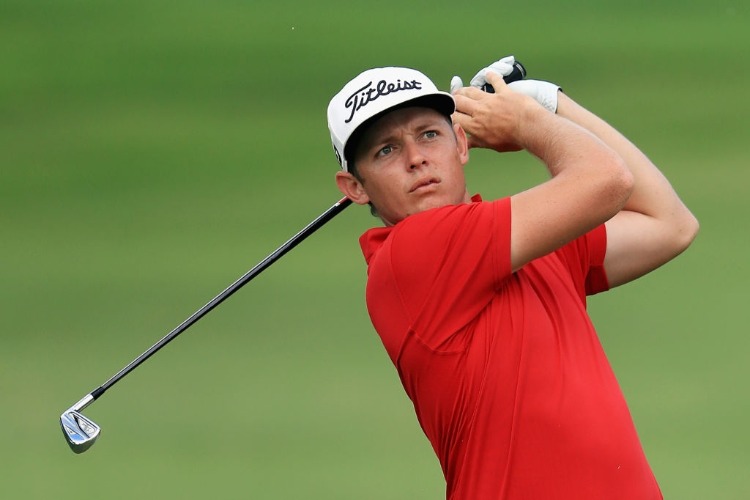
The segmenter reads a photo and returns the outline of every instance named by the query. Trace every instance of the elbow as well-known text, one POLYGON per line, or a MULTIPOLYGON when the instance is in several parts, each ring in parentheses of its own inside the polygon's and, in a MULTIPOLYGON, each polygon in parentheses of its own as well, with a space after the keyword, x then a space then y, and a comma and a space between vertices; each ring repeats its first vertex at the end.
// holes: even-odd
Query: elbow
POLYGON ((696 238, 699 231, 699 223, 697 219, 685 206, 680 203, 678 210, 669 217, 662 219, 659 230, 662 237, 662 246, 665 258, 665 262, 671 260, 685 251, 692 243, 696 238))
POLYGON ((684 208, 684 213, 674 219, 664 230, 665 238, 663 247, 665 254, 664 262, 669 261, 683 253, 692 243, 696 237, 699 230, 699 223, 696 217, 686 208, 684 208))
POLYGON ((700 224, 696 217, 685 207, 684 212, 680 217, 679 223, 675 224, 675 232, 674 241, 675 249, 678 254, 681 253, 689 247, 696 238, 700 228, 700 224))

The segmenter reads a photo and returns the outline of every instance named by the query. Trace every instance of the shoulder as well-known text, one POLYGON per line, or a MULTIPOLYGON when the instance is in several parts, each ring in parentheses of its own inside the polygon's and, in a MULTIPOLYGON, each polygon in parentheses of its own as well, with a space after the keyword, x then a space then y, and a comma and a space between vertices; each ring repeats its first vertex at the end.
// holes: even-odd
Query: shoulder
POLYGON ((474 202, 465 204, 446 206, 416 214, 405 219, 394 227, 384 243, 383 248, 387 248, 388 260, 401 269, 412 268, 443 268, 447 265, 454 266, 477 265, 483 260, 490 264, 504 270, 510 262, 510 224, 509 201, 505 199, 488 202, 474 202))

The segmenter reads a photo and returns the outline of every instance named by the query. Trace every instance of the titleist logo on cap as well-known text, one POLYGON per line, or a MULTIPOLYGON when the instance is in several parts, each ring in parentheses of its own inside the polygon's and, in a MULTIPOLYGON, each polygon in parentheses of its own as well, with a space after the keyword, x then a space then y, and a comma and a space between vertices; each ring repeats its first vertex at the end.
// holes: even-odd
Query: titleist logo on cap
POLYGON ((421 90, 423 84, 417 80, 403 81, 399 79, 394 83, 381 80, 376 84, 371 81, 350 95, 345 102, 345 107, 351 110, 349 117, 345 120, 345 124, 351 122, 356 112, 371 102, 379 98, 399 91, 408 90, 421 90))

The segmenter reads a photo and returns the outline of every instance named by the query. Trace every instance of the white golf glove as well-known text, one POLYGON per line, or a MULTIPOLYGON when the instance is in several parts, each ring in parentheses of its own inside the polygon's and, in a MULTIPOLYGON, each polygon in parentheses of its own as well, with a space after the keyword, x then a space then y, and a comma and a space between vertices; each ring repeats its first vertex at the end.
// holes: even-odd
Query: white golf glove
MULTIPOLYGON (((558 92, 562 89, 557 85, 549 82, 536 80, 520 80, 508 84, 509 88, 514 91, 534 98, 537 102, 552 113, 556 113, 558 100, 558 92)), ((470 86, 480 88, 487 83, 486 78, 487 72, 491 71, 505 77, 512 72, 515 60, 513 56, 508 56, 482 69, 474 76, 470 82, 470 86)), ((460 77, 454 76, 451 81, 450 89, 451 93, 464 86, 460 77)))
POLYGON ((558 93, 562 89, 557 85, 547 81, 531 80, 520 80, 508 84, 509 88, 514 91, 534 98, 537 102, 552 113, 556 113, 558 102, 558 93))

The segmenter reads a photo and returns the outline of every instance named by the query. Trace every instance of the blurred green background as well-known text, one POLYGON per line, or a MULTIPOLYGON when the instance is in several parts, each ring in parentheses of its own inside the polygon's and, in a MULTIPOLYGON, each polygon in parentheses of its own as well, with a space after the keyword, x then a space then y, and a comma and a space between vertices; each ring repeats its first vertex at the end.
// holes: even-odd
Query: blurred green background
MULTIPOLYGON (((750 5, 736 0, 595 2, 591 0, 511 2, 343 1, 63 1, 3 0, 0 4, 0 340, 0 391, 3 413, 0 447, 3 498, 36 499, 216 498, 437 499, 445 494, 441 472, 393 369, 368 321, 363 298, 365 269, 356 238, 376 221, 361 207, 350 208, 107 393, 85 413, 104 428, 98 445, 79 457, 69 451, 59 429, 59 414, 134 358, 340 198, 332 180, 336 167, 324 118, 328 100, 353 74, 376 65, 407 65, 422 69, 445 89, 454 73, 469 79, 483 64, 514 53, 533 77, 562 83, 568 94, 621 129, 661 167, 702 223, 701 235, 685 255, 642 280, 591 300, 590 309, 627 397, 650 461, 667 499, 750 499, 748 280, 748 134, 750 62, 750 5)), ((476 151, 469 172, 471 187, 489 197, 504 196, 544 179, 543 168, 522 153, 502 156, 476 151)))

